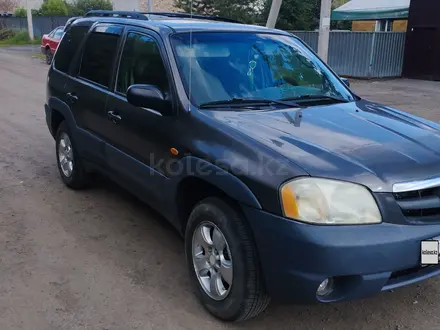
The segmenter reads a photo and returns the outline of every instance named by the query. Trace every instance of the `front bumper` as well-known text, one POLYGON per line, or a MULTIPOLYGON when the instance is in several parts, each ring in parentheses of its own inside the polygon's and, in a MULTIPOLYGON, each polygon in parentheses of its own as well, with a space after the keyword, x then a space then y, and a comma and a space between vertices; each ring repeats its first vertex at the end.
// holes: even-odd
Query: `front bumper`
POLYGON ((380 292, 415 283, 440 274, 440 265, 420 268, 421 241, 440 236, 440 225, 404 225, 385 223, 374 225, 350 226, 316 226, 293 221, 258 210, 243 206, 243 210, 253 231, 263 271, 268 292, 276 300, 286 303, 334 302, 366 297, 380 292), (330 277, 335 278, 335 289, 330 295, 323 297, 317 296, 316 292, 320 283, 330 277))

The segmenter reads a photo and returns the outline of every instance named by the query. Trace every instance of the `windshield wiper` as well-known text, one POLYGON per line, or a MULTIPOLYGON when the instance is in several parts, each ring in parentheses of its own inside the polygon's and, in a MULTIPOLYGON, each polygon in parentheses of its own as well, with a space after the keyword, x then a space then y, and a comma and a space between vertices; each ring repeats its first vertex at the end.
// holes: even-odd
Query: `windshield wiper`
POLYGON ((308 95, 302 95, 302 96, 286 98, 282 99, 284 101, 292 101, 311 100, 330 100, 342 103, 346 103, 350 102, 348 100, 339 98, 334 96, 319 94, 315 95, 311 94, 306 94, 308 95))
POLYGON ((275 100, 260 98, 232 98, 234 99, 217 101, 205 103, 200 105, 199 108, 203 109, 212 108, 222 107, 226 106, 244 108, 244 107, 259 106, 282 105, 290 108, 295 107, 302 107, 298 104, 293 102, 289 102, 286 100, 275 100))

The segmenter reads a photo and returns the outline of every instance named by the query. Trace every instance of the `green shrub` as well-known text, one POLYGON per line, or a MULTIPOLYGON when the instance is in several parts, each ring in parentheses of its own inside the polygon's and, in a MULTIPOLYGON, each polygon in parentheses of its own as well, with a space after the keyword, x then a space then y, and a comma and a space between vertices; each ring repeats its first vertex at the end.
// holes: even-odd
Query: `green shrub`
POLYGON ((10 38, 14 35, 14 31, 12 29, 6 28, 4 29, 0 29, 0 41, 3 40, 9 39, 10 38))
POLYGON ((69 14, 74 16, 79 15, 83 15, 89 11, 92 10, 113 10, 113 6, 111 1, 109 0, 76 0, 73 4, 73 5, 68 6, 70 7, 69 14))
POLYGON ((41 39, 37 38, 33 41, 30 40, 27 30, 11 30, 13 34, 10 34, 8 38, 1 40, 0 41, 0 45, 18 45, 33 44, 37 44, 41 43, 41 39))
POLYGON ((22 8, 17 8, 14 13, 15 16, 18 17, 27 17, 27 12, 25 8, 21 7, 22 8))
POLYGON ((68 8, 67 3, 63 0, 48 0, 41 5, 40 11, 41 15, 46 16, 58 16, 56 15, 64 16, 68 15, 68 8))

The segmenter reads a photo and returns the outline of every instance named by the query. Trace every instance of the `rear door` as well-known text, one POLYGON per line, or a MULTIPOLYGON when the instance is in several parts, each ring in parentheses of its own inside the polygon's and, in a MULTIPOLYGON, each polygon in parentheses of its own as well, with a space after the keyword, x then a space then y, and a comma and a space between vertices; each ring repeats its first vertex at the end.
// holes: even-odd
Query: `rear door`
POLYGON ((85 158, 96 162, 103 163, 103 149, 102 138, 108 135, 108 131, 111 127, 111 122, 107 121, 106 104, 115 69, 115 62, 121 37, 123 30, 123 26, 108 24, 99 24, 90 32, 84 45, 81 60, 77 68, 68 81, 66 89, 66 97, 73 110, 78 127, 86 132, 90 138, 90 143, 84 147, 85 158))

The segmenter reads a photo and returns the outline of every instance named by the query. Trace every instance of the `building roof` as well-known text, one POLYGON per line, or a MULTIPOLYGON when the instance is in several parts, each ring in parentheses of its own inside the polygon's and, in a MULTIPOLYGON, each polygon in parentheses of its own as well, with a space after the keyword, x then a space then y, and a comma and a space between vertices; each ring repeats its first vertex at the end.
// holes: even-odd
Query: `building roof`
POLYGON ((403 19, 408 18, 410 0, 353 0, 333 10, 332 15, 332 20, 368 20, 391 19, 403 19))

